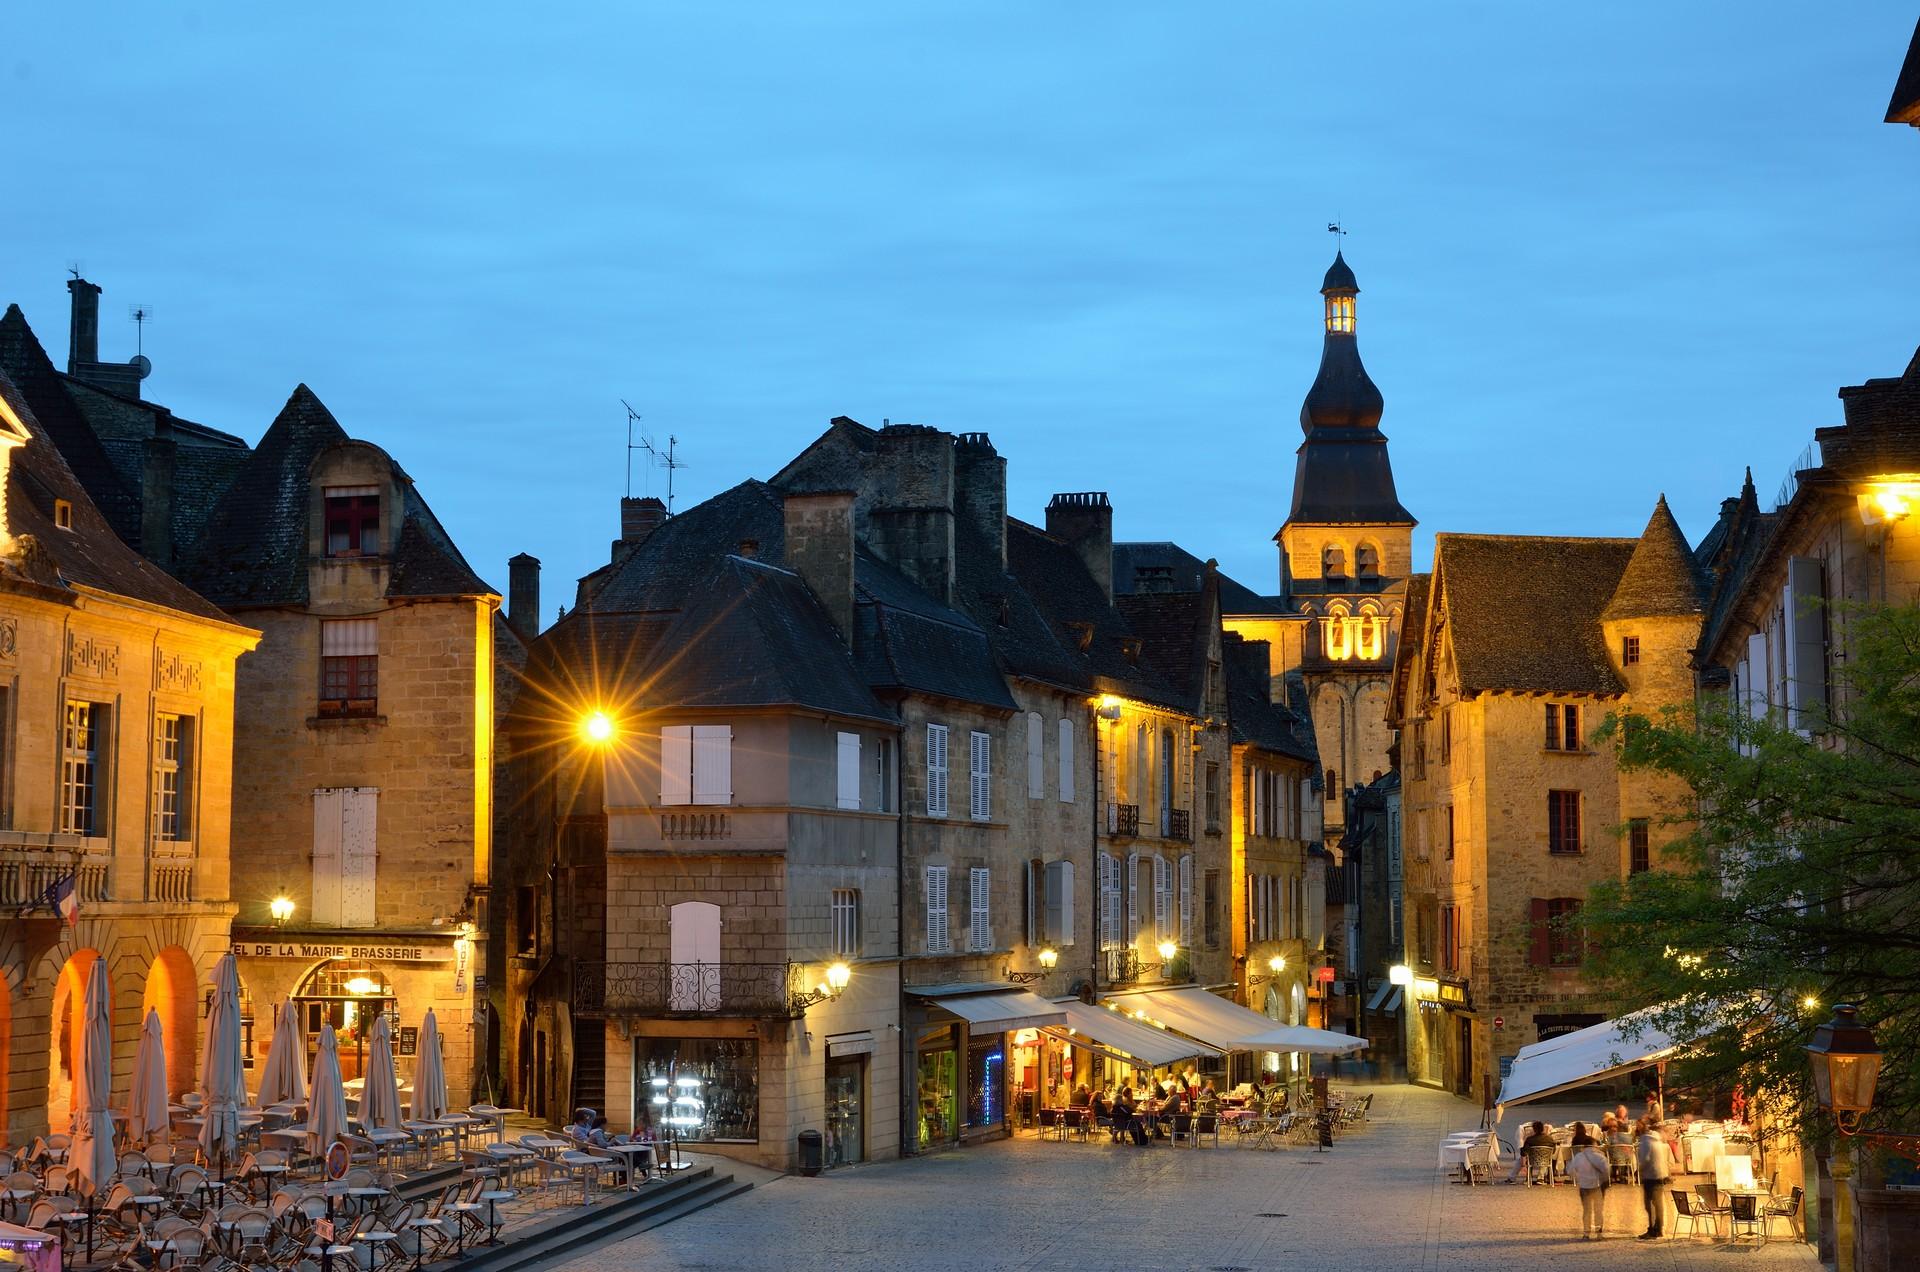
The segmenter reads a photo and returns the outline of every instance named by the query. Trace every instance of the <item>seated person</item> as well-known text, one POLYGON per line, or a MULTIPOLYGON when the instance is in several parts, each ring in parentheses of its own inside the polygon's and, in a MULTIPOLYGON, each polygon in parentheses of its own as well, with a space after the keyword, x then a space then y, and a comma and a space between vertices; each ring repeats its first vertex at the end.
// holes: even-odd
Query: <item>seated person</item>
POLYGON ((595 1110, 586 1107, 576 1108, 574 1121, 567 1126, 566 1131, 569 1136, 578 1141, 586 1141, 590 1136, 594 1119, 597 1115, 595 1110))
POLYGON ((1092 1099, 1092 1094, 1088 1087, 1083 1083, 1076 1088, 1071 1097, 1070 1106, 1075 1107, 1088 1107, 1092 1099))
POLYGON ((1519 1150, 1515 1155, 1514 1167, 1504 1182, 1517 1183, 1522 1173, 1526 1169, 1527 1149, 1543 1145, 1550 1148, 1558 1146, 1544 1122, 1535 1121, 1526 1124, 1525 1131, 1519 1150))
POLYGON ((1201 1088, 1196 1105, 1196 1112, 1203 1114, 1217 1114, 1220 1106, 1220 1100, 1212 1082, 1210 1080, 1201 1088))
POLYGON ((1598 1141, 1592 1132, 1592 1128, 1586 1123, 1581 1121, 1577 1121, 1572 1124, 1572 1132, 1570 1143, 1575 1148, 1596 1144, 1598 1141))

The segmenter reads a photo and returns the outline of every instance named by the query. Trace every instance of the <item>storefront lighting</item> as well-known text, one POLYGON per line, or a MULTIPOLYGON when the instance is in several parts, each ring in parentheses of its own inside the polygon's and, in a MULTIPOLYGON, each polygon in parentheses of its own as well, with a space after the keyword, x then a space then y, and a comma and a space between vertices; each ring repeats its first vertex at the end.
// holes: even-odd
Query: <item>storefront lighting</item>
POLYGON ((352 978, 347 982, 346 987, 349 992, 357 996, 365 996, 373 994, 378 988, 377 983, 367 976, 357 976, 352 978))
POLYGON ((1163 962, 1172 962, 1178 951, 1177 945, 1171 941, 1162 941, 1158 946, 1158 950, 1163 962))
POLYGON ((278 925, 284 925, 293 915, 295 908, 294 902, 289 898, 283 895, 272 899, 269 904, 269 913, 274 922, 278 925))
POLYGON ((1116 696, 1109 694, 1103 694, 1096 701, 1096 715, 1102 720, 1110 723, 1118 721, 1121 717, 1121 700, 1116 696))
POLYGON ((790 994, 790 1008, 797 1014, 803 1014, 806 1009, 821 1002, 837 998, 850 982, 850 968, 843 962, 836 962, 825 970, 823 981, 812 990, 794 991, 790 994))
POLYGON ((1414 979, 1411 967, 1404 964, 1396 964, 1389 968, 1389 982, 1395 986, 1406 987, 1411 985, 1414 979))
POLYGON ((1900 473, 1873 477, 1857 491, 1857 507, 1863 523, 1869 525, 1898 522, 1911 516, 1916 505, 1920 505, 1920 474, 1900 473))
POLYGON ((1058 959, 1058 952, 1051 948, 1047 948, 1040 951, 1038 958, 1043 968, 1050 971, 1056 966, 1058 959))
POLYGON ((594 710, 584 717, 581 724, 581 732, 584 739, 592 744, 603 746, 611 742, 615 736, 616 728, 613 719, 603 710, 594 710))

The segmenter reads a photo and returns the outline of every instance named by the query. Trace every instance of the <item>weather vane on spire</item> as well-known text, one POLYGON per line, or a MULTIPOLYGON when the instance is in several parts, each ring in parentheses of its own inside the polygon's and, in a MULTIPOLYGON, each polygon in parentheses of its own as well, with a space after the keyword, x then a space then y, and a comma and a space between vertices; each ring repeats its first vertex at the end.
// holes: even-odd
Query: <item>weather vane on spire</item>
POLYGON ((1346 236, 1347 232, 1339 219, 1328 223, 1327 227, 1327 231, 1336 236, 1336 245, 1339 246, 1341 240, 1346 236))

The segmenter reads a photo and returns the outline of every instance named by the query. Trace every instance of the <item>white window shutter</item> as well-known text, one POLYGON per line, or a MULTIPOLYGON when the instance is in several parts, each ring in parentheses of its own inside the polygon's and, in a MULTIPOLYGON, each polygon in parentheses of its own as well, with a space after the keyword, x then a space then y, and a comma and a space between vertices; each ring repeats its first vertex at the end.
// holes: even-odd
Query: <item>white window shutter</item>
POLYGON ((1155 936, 1163 940, 1171 934, 1170 920, 1171 900, 1171 874, 1169 864, 1164 857, 1156 854, 1153 859, 1154 914, 1155 936))
POLYGON ((981 952, 992 950, 993 944, 990 916, 990 868, 973 866, 970 870, 970 951, 981 952))
POLYGON ((376 921, 377 855, 377 788, 349 788, 341 792, 341 891, 340 895, 341 925, 351 927, 372 927, 376 921))
POLYGON ((1139 913, 1139 871, 1140 853, 1130 853, 1126 860, 1126 931, 1124 937, 1125 941, 1130 943, 1137 938, 1140 926, 1139 913))
POLYGON ((1027 716, 1027 770, 1028 794, 1030 799, 1043 799, 1045 795, 1044 756, 1044 723, 1040 714, 1029 712, 1027 716))
POLYGON ((693 804, 723 805, 731 803, 731 727, 727 725, 697 725, 692 728, 693 776, 693 804))
POLYGON ((1101 926, 1100 937, 1102 948, 1115 948, 1121 943, 1121 920, 1119 878, 1120 865, 1117 857, 1109 852, 1099 855, 1099 878, 1098 883, 1101 899, 1101 926))
POLYGON ((947 866, 926 866, 926 892, 927 952, 936 954, 949 952, 950 938, 948 920, 947 866))
POLYGON ((1789 670, 1788 694, 1792 711, 1791 726, 1808 731, 1824 728, 1827 703, 1825 585, 1822 559, 1796 556, 1788 561, 1788 621, 1791 637, 1787 650, 1789 670))
POLYGON ((1073 863, 1067 859, 1047 863, 1045 870, 1046 905, 1044 939, 1057 945, 1068 946, 1073 945, 1073 863))
POLYGON ((1034 946, 1044 939, 1046 920, 1039 907, 1046 904, 1046 898, 1036 894, 1037 887, 1035 870, 1030 862, 1022 871, 1025 893, 1025 918, 1026 928, 1025 939, 1027 945, 1034 946))
POLYGON ((660 762, 660 804, 665 805, 685 805, 692 801, 693 750, 691 726, 666 726, 661 729, 660 762))
POLYGON ((315 924, 337 927, 341 922, 343 791, 338 789, 316 789, 313 793, 314 821, 311 917, 315 924))
POLYGON ((1062 718, 1058 723, 1059 801, 1069 803, 1075 802, 1074 729, 1072 721, 1062 718))
POLYGON ((932 817, 946 817, 948 809, 948 775, 947 730, 945 725, 929 724, 927 728, 926 760, 927 776, 927 814, 932 817))
POLYGON ((1259 941, 1258 918, 1258 876, 1248 875, 1247 880, 1246 900, 1247 936, 1249 943, 1259 941))
POLYGON ((982 821, 989 820, 991 816, 991 739, 988 733, 975 731, 970 734, 970 815, 973 820, 982 821))
POLYGON ((1193 926, 1193 899, 1194 879, 1192 854, 1183 854, 1178 861, 1179 885, 1180 939, 1182 945, 1191 945, 1193 926))
POLYGON ((860 773, 861 739, 857 733, 841 732, 837 734, 837 802, 840 809, 858 810, 861 806, 860 789, 860 773))

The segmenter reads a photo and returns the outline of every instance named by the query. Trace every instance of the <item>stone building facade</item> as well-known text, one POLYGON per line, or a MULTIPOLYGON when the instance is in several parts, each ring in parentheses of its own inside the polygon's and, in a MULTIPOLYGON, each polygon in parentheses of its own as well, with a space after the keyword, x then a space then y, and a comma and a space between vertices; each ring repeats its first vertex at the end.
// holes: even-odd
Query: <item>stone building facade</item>
POLYGON ((231 907, 229 838, 236 660, 260 638, 126 548, 66 463, 21 391, 0 372, 0 682, 0 985, 0 1142, 19 1146, 48 1131, 67 1132, 75 1050, 87 977, 97 961, 107 966, 112 1007, 113 1105, 125 1100, 143 1019, 157 1009, 165 1032, 169 1091, 185 1091, 196 1082, 201 986, 225 947, 231 907))
POLYGON ((1400 731, 1406 958, 1415 978, 1405 1016, 1409 1077, 1474 1099, 1490 1098, 1501 1077, 1500 1062, 1522 1046, 1601 1021, 1603 1006, 1581 973, 1585 947, 1577 912, 1592 884, 1656 866, 1671 816, 1685 812, 1688 795, 1667 780, 1619 771, 1610 748, 1591 741, 1594 731, 1614 709, 1687 709, 1693 700, 1688 670, 1704 612, 1704 580, 1663 499, 1638 540, 1441 534, 1417 629, 1406 632, 1395 669, 1396 725, 1400 731))

